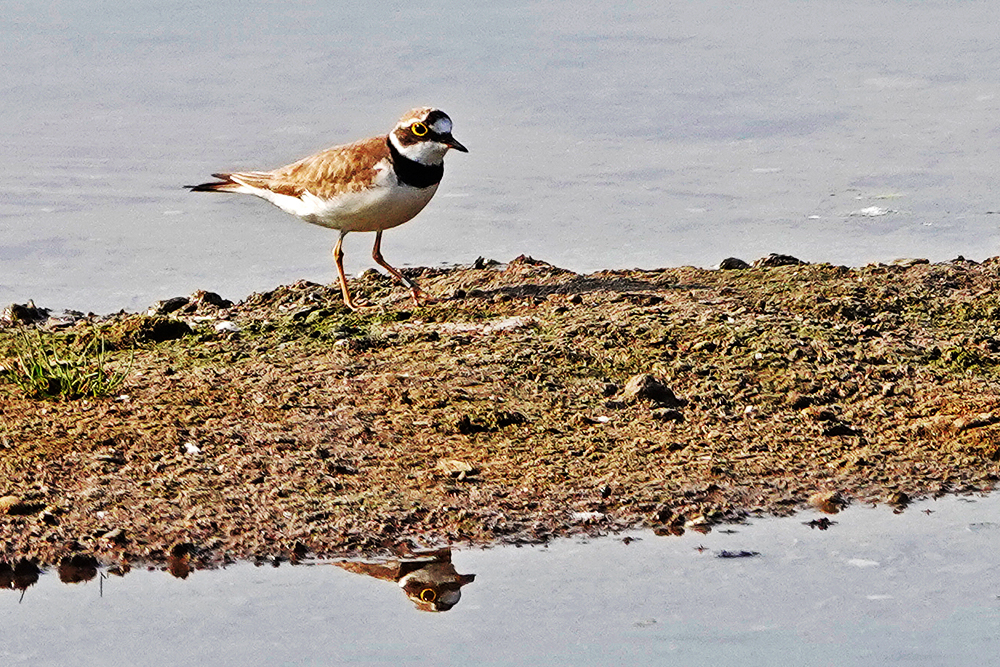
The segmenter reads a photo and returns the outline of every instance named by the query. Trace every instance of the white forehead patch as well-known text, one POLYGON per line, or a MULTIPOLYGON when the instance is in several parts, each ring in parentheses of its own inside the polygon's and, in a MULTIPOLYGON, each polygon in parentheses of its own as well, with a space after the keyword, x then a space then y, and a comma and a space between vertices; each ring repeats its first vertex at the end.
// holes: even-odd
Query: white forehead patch
POLYGON ((431 130, 437 134, 447 134, 451 132, 453 127, 452 122, 449 118, 440 118, 431 125, 430 126, 431 130))

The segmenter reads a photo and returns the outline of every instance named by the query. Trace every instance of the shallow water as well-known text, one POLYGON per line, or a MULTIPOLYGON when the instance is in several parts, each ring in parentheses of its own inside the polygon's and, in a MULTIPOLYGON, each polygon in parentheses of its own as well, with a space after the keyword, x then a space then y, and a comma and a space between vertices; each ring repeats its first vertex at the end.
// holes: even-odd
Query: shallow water
MULTIPOLYGON (((449 156, 444 184, 426 212, 385 237, 384 255, 399 266, 471 263, 478 255, 506 260, 524 252, 576 271, 689 264, 710 267, 731 254, 750 260, 773 251, 809 260, 856 264, 905 256, 983 258, 997 253, 996 155, 1000 152, 1000 51, 995 46, 1000 4, 984 1, 723 2, 543 3, 495 2, 473 10, 453 0, 424 4, 366 3, 337 7, 305 2, 163 3, 143 1, 102 3, 100 12, 80 3, 4 3, 0 15, 0 304, 33 298, 42 306, 100 311, 143 308, 156 300, 207 288, 233 300, 298 279, 332 282, 332 232, 302 223, 260 201, 189 193, 181 188, 221 169, 272 168, 329 145, 387 131, 405 109, 430 102, 449 111, 470 154, 449 156)), ((369 268, 371 235, 352 235, 346 242, 348 271, 369 268)))
POLYGON ((825 515, 809 512, 787 519, 762 519, 705 534, 659 537, 647 533, 588 540, 559 540, 547 547, 460 549, 451 555, 456 572, 477 577, 463 587, 461 600, 447 613, 420 612, 394 582, 345 571, 329 563, 273 568, 240 564, 221 570, 192 572, 183 580, 162 571, 134 571, 123 577, 66 585, 51 571, 24 592, 0 590, 0 618, 4 629, 0 665, 375 665, 609 665, 960 665, 989 664, 1000 651, 1000 495, 983 498, 946 498, 918 503, 897 515, 888 507, 855 506, 829 519, 837 523, 823 531, 804 524, 825 515), (723 551, 758 553, 746 558, 720 558, 723 551))

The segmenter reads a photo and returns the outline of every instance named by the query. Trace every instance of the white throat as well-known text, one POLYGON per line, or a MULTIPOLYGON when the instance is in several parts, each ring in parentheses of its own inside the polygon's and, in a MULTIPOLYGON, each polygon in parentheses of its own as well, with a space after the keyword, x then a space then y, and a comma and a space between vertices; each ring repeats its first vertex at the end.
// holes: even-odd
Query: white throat
POLYGON ((450 147, 445 144, 434 141, 422 141, 409 146, 405 146, 401 145, 394 133, 389 133, 389 140, 397 151, 407 158, 423 165, 434 165, 441 164, 444 156, 450 147))

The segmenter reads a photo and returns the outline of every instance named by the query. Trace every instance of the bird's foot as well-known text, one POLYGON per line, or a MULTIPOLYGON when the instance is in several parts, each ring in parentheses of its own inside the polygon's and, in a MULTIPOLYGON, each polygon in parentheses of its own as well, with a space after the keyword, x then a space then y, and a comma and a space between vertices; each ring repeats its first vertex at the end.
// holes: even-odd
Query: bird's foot
POLYGON ((412 298, 415 306, 422 306, 431 305, 439 303, 439 299, 432 297, 414 285, 411 289, 412 298))

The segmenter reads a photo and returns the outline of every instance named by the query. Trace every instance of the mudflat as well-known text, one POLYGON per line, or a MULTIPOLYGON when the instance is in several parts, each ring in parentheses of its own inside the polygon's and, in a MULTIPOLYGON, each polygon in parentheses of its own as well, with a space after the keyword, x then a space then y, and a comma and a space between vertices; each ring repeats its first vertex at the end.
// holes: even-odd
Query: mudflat
POLYGON ((0 334, 0 561, 27 558, 46 564, 84 553, 105 562, 162 561, 179 552, 205 560, 380 554, 447 543, 541 542, 556 536, 643 527, 669 533, 710 527, 760 514, 789 514, 812 502, 831 510, 850 502, 888 502, 900 507, 916 496, 988 492, 1000 476, 1000 259, 932 264, 918 260, 856 268, 800 263, 780 256, 726 270, 678 268, 576 274, 525 256, 503 265, 480 262, 475 267, 408 270, 438 302, 414 307, 406 290, 372 270, 352 282, 357 297, 379 305, 352 313, 342 306, 338 288, 301 282, 231 303, 207 292, 164 301, 142 314, 47 317, 41 309, 11 306, 0 334), (14 379, 25 355, 36 349, 95 352, 95 340, 104 345, 103 372, 125 376, 106 396, 31 397, 14 379))

